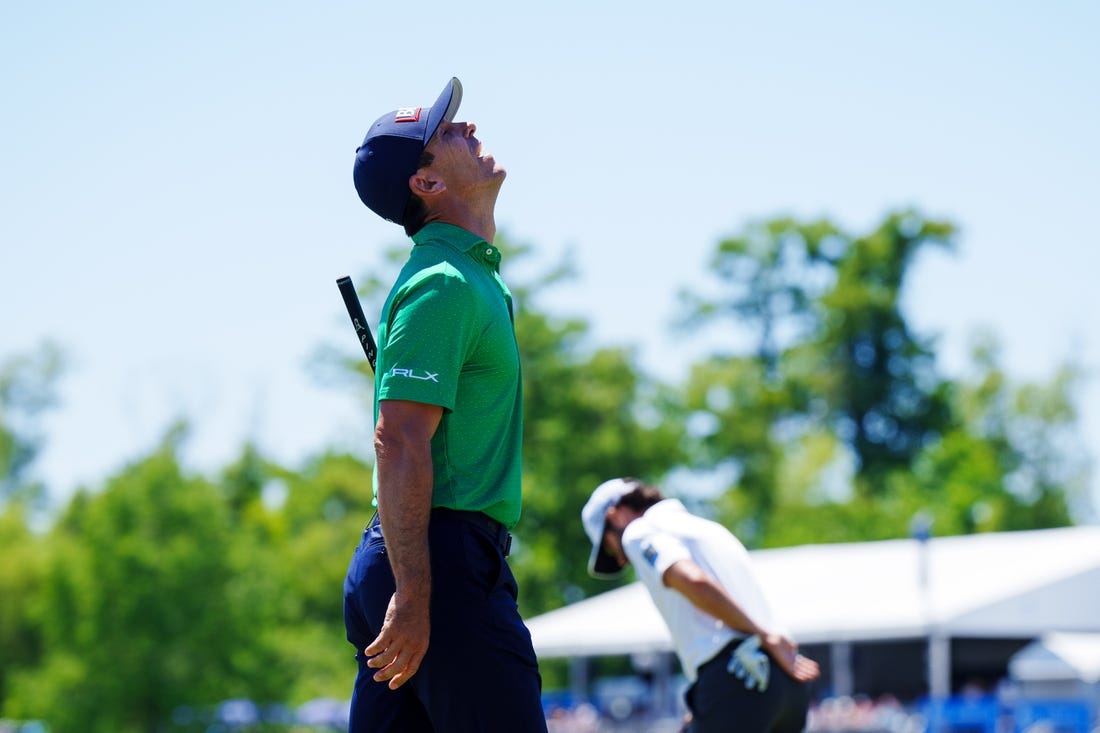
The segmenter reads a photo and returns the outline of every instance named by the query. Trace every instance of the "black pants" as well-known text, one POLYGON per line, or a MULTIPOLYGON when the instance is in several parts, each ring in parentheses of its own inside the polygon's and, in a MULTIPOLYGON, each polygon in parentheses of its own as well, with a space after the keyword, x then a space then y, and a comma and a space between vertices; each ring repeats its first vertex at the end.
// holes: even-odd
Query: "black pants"
POLYGON ((376 670, 368 667, 362 651, 379 633, 394 585, 380 526, 372 522, 351 559, 344 590, 344 613, 348 640, 354 645, 359 666, 352 699, 350 733, 545 733, 546 725, 541 704, 541 681, 529 633, 518 614, 516 582, 505 559, 501 537, 456 512, 433 510, 429 531, 432 577, 430 645, 417 673, 397 691, 373 680, 376 670))
POLYGON ((793 679, 770 659, 770 678, 766 690, 746 689, 745 682, 726 670, 732 653, 742 639, 737 639, 729 644, 716 657, 699 667, 697 680, 686 692, 687 705, 692 714, 691 733, 800 733, 805 727, 810 695, 808 686, 793 679))

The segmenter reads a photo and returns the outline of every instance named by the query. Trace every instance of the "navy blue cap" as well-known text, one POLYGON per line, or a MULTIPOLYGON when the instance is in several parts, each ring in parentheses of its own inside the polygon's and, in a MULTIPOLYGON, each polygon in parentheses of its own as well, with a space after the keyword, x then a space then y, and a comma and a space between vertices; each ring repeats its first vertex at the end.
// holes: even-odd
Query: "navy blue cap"
POLYGON ((411 107, 401 108, 384 115, 374 122, 357 152, 352 176, 359 196, 366 206, 383 218, 400 225, 404 224, 404 214, 411 195, 408 181, 417 169, 421 153, 442 121, 452 121, 461 102, 462 86, 458 78, 452 78, 431 108, 411 107))

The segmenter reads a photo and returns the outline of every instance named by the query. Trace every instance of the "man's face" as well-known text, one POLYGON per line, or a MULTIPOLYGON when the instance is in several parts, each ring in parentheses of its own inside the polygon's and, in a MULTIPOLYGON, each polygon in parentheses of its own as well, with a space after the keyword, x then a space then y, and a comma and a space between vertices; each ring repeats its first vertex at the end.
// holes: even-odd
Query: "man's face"
POLYGON ((430 167, 434 174, 442 178, 448 190, 455 193, 464 194, 480 188, 498 189, 507 174, 504 168, 497 164, 492 155, 484 151, 481 142, 475 137, 476 127, 473 123, 442 121, 425 149, 434 159, 430 167))
POLYGON ((637 518, 640 514, 634 510, 620 505, 614 505, 608 509, 605 515, 605 522, 603 540, 603 550, 617 560, 619 567, 625 567, 629 561, 623 549, 622 540, 624 530, 630 522, 637 518))
POLYGON ((608 524, 605 527, 603 538, 602 550, 616 560, 619 568, 624 568, 629 561, 625 554, 622 545, 622 531, 614 528, 608 524))

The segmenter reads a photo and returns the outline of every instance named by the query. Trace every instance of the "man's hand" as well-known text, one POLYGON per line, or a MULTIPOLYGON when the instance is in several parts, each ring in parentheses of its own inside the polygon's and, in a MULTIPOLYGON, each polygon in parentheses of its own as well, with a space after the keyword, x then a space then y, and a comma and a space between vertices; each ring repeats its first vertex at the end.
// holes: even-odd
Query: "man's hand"
POLYGON ((736 647, 727 666, 727 671, 740 679, 744 680, 745 688, 750 690, 757 689, 762 693, 767 690, 770 674, 770 663, 767 654, 760 650, 761 640, 759 636, 754 635, 748 637, 736 647))
POLYGON ((798 646, 792 639, 780 634, 769 633, 761 636, 761 646, 773 660, 793 678, 800 682, 806 682, 817 678, 820 674, 820 669, 817 662, 798 653, 798 646))
POLYGON ((379 670, 372 678, 379 683, 389 680, 388 688, 395 690, 409 680, 418 670, 428 648, 430 633, 429 602, 427 598, 421 599, 417 598, 407 602, 400 601, 396 592, 390 600, 381 631, 374 641, 363 650, 368 659, 368 666, 379 670))

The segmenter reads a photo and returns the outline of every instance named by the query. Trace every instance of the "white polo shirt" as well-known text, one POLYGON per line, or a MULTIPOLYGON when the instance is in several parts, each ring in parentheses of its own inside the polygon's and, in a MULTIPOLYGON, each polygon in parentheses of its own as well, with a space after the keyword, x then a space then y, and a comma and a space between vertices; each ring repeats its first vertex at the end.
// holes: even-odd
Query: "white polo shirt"
POLYGON ((718 620, 695 607, 684 595, 662 584, 662 575, 674 562, 690 558, 719 583, 756 624, 770 631, 782 632, 751 568, 749 553, 741 542, 721 524, 690 514, 678 499, 666 499, 651 507, 640 517, 630 523, 623 534, 623 548, 639 579, 646 587, 667 625, 686 677, 692 682, 696 680, 698 667, 711 659, 733 639, 744 635, 727 627, 718 620))

